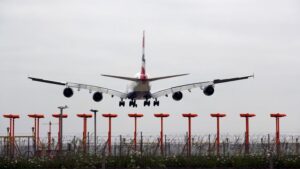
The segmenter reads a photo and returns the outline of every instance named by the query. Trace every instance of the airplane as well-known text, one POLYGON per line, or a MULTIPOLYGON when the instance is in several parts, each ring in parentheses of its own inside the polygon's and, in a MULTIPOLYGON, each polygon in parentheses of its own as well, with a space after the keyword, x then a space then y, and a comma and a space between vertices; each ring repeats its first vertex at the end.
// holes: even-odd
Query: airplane
POLYGON ((172 95, 172 98, 176 101, 180 101, 183 97, 183 91, 187 91, 191 92, 191 89, 196 88, 200 88, 206 96, 210 96, 214 94, 216 84, 234 81, 247 79, 251 77, 254 78, 254 74, 249 76, 238 77, 225 79, 217 79, 210 81, 191 83, 173 87, 165 89, 152 93, 151 90, 150 82, 165 79, 188 75, 187 73, 183 74, 178 74, 174 75, 149 78, 146 72, 145 47, 145 31, 143 32, 142 47, 142 63, 140 72, 134 77, 128 77, 112 75, 105 74, 101 74, 102 76, 112 78, 120 79, 124 80, 131 81, 131 85, 129 85, 126 92, 122 92, 115 90, 98 86, 78 83, 68 82, 61 82, 32 77, 27 77, 34 81, 42 82, 47 83, 64 86, 63 95, 68 98, 73 97, 73 89, 84 89, 89 90, 90 93, 93 92, 93 100, 96 102, 100 102, 103 98, 103 94, 107 94, 112 96, 116 96, 120 98, 119 107, 125 107, 125 101, 123 100, 129 99, 129 107, 137 107, 136 100, 144 100, 144 106, 150 106, 151 104, 150 99, 154 99, 153 106, 159 106, 160 104, 158 98, 165 96, 172 95))

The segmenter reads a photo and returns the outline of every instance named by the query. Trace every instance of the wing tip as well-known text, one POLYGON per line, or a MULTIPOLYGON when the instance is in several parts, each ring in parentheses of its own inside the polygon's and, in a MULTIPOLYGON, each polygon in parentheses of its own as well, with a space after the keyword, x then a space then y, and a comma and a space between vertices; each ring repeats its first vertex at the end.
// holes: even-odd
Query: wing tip
POLYGON ((106 77, 110 76, 107 74, 100 74, 100 76, 106 77))
POLYGON ((251 75, 247 76, 247 78, 251 78, 252 76, 253 80, 255 78, 255 74, 254 73, 251 75))
POLYGON ((36 78, 28 76, 28 79, 34 80, 36 78))

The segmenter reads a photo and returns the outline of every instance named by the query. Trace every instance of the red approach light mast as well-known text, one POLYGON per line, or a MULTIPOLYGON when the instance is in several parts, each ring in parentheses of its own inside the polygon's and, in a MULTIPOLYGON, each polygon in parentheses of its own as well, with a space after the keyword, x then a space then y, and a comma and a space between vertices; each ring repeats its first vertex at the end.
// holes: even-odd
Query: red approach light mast
POLYGON ((109 155, 111 155, 111 120, 112 118, 116 118, 117 116, 117 114, 113 114, 109 113, 107 114, 102 114, 102 116, 109 119, 109 123, 108 134, 108 145, 109 155))
POLYGON ((191 124, 192 126, 191 122, 191 118, 197 117, 199 115, 191 113, 190 113, 189 113, 182 114, 183 117, 187 117, 188 119, 188 142, 187 155, 190 156, 191 154, 191 124))
POLYGON ((29 114, 28 117, 30 118, 34 118, 34 132, 35 146, 35 150, 38 150, 39 148, 40 139, 39 135, 40 125, 40 118, 44 118, 44 115, 42 114, 29 114))
POLYGON ((86 146, 87 130, 87 118, 91 118, 92 116, 92 114, 78 114, 76 115, 80 118, 83 118, 83 135, 82 142, 83 148, 83 152, 86 153, 86 146))
POLYGON ((52 117, 57 118, 59 119, 58 134, 58 149, 60 153, 62 150, 62 146, 63 144, 62 141, 63 143, 62 139, 63 135, 62 137, 61 133, 63 129, 62 126, 63 122, 63 118, 67 118, 69 116, 66 114, 62 114, 62 116, 59 112, 58 114, 52 114, 52 117))
POLYGON ((140 114, 135 113, 131 114, 128 114, 129 117, 134 118, 134 149, 136 152, 137 148, 137 118, 139 118, 143 117, 143 114, 140 114))
POLYGON ((160 145, 161 151, 161 155, 164 155, 164 151, 163 136, 163 125, 164 127, 163 123, 163 119, 169 117, 169 114, 160 113, 158 114, 154 114, 154 116, 160 118, 161 122, 160 138, 160 145))
POLYGON ((9 133, 9 139, 10 143, 9 146, 10 150, 10 154, 13 158, 14 157, 15 151, 15 120, 16 118, 20 118, 20 116, 15 114, 4 114, 3 117, 5 118, 9 118, 10 122, 9 133))
POLYGON ((281 117, 285 117, 286 115, 287 114, 279 113, 273 113, 269 115, 271 116, 269 117, 274 117, 276 120, 276 139, 277 153, 281 152, 280 151, 280 119, 281 117))
POLYGON ((249 153, 249 148, 250 144, 249 139, 249 118, 257 116, 255 114, 243 113, 239 115, 241 116, 239 117, 244 117, 246 121, 246 125, 245 138, 245 153, 249 154, 247 153, 249 153))
POLYGON ((220 143, 220 120, 219 122, 220 118, 227 116, 225 115, 227 114, 214 113, 210 115, 212 116, 210 117, 215 117, 217 120, 217 133, 216 138, 217 150, 217 154, 219 157, 220 143))

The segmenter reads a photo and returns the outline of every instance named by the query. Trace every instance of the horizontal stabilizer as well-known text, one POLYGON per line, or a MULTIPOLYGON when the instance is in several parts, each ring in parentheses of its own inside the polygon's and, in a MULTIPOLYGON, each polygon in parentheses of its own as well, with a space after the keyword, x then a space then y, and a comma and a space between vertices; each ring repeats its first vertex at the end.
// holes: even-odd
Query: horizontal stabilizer
POLYGON ((186 73, 187 74, 179 74, 175 75, 165 76, 153 78, 149 78, 148 81, 153 81, 165 79, 170 78, 176 77, 190 75, 186 73))
POLYGON ((101 74, 101 76, 109 77, 114 78, 126 80, 133 81, 137 81, 140 79, 130 77, 118 76, 113 75, 101 74))

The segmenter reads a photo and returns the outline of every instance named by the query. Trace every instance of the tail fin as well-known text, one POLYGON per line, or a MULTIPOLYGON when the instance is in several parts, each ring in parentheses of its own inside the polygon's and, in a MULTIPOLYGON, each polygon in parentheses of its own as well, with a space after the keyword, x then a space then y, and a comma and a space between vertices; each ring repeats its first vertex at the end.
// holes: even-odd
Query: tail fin
POLYGON ((147 79, 146 72, 146 67, 145 52, 145 31, 143 31, 143 35, 142 46, 142 63, 140 75, 140 79, 145 80, 147 79))

